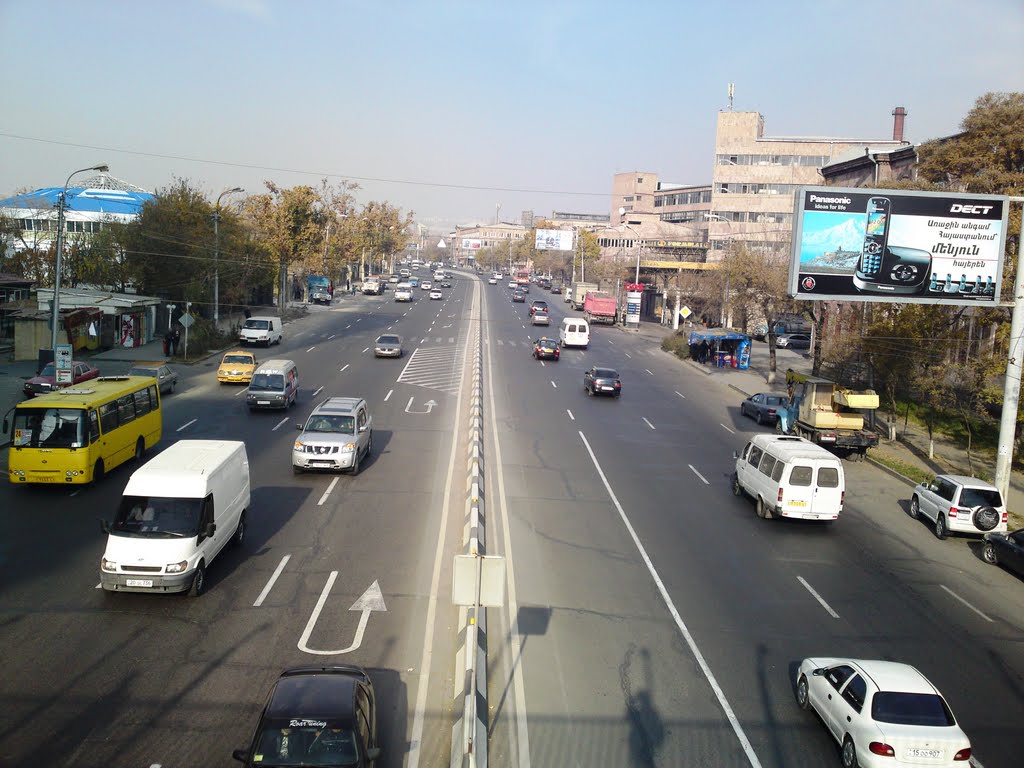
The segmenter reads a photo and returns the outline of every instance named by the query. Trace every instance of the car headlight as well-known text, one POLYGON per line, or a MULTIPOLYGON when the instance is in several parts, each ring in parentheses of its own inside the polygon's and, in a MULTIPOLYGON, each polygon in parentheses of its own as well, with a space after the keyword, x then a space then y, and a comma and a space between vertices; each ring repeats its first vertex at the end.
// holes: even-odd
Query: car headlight
POLYGON ((109 572, 116 572, 117 568, 116 562, 109 560, 104 557, 101 560, 101 570, 109 572))
POLYGON ((295 449, 302 451, 304 448, 304 444, 300 441, 295 441, 294 446, 295 449))
POLYGON ((184 572, 187 568, 188 564, 188 560, 184 560, 177 563, 173 563, 165 565, 165 569, 167 573, 180 573, 184 572))
POLYGON ((350 451, 355 449, 356 445, 354 442, 349 442, 351 443, 347 443, 343 446, 343 450, 350 451))

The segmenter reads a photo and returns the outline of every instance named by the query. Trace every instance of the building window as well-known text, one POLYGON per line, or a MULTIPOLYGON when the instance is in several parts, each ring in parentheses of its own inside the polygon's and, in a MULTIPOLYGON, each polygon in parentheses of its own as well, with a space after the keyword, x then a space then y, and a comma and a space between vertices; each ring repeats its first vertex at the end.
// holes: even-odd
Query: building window
POLYGON ((642 177, 638 177, 637 179, 637 183, 640 184, 641 184, 644 182, 644 178, 642 177))

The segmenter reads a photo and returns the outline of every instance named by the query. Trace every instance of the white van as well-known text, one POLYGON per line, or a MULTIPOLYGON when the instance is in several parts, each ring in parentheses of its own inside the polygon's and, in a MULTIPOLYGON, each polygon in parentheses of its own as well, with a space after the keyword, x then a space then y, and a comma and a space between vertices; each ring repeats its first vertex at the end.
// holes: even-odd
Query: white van
POLYGON ((273 359, 260 364, 255 370, 250 381, 246 397, 247 405, 250 410, 271 408, 286 409, 296 402, 299 388, 299 373, 296 365, 293 361, 284 359, 273 359))
POLYGON ((736 495, 746 494, 754 498, 758 517, 769 519, 777 515, 790 518, 831 521, 838 519, 843 507, 845 491, 845 479, 841 460, 825 449, 803 438, 784 435, 760 434, 753 437, 740 454, 736 455, 736 469, 733 479, 733 490, 736 495))
POLYGON ((249 465, 244 442, 237 441, 202 440, 179 440, 134 472, 129 479, 113 522, 103 521, 102 528, 108 538, 100 569, 101 587, 110 592, 188 592, 197 596, 204 591, 206 569, 228 542, 241 544, 245 535, 246 511, 250 504, 249 465))
POLYGON ((574 346, 586 349, 589 345, 590 335, 589 325, 586 320, 574 317, 567 317, 563 319, 559 328, 559 339, 562 346, 574 346))
POLYGON ((262 344, 268 347, 275 343, 280 343, 283 338, 281 318, 274 316, 254 316, 246 319, 240 330, 240 343, 245 344, 262 344))

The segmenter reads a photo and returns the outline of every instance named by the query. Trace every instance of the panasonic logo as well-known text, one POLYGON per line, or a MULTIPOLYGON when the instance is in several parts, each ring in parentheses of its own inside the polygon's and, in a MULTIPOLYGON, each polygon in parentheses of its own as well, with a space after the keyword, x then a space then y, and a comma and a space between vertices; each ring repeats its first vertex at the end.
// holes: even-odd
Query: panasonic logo
POLYGON ((812 194, 810 194, 810 202, 820 203, 843 204, 848 205, 852 203, 852 199, 848 197, 822 197, 812 194))
POLYGON ((958 213, 984 215, 993 209, 994 206, 990 205, 975 205, 953 204, 950 209, 950 213, 958 213))

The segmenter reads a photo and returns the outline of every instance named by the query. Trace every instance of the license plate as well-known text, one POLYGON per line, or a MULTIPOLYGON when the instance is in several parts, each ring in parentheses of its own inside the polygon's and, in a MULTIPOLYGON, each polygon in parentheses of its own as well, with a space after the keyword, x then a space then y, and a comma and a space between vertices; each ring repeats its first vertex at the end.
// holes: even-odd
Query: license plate
POLYGON ((807 505, 807 502, 802 500, 793 500, 789 503, 793 506, 798 506, 802 507, 807 505))
POLYGON ((259 405, 268 405, 271 403, 267 400, 258 400, 257 403, 259 405))
POLYGON ((129 587, 136 587, 151 588, 153 585, 153 579, 136 579, 128 578, 126 581, 126 585, 129 587))
POLYGON ((333 462, 322 460, 314 460, 310 462, 310 465, 315 466, 331 466, 333 462))
POLYGON ((41 476, 39 477, 34 477, 33 480, 37 482, 41 482, 46 483, 56 482, 57 478, 50 476, 41 476))
POLYGON ((911 748, 907 750, 907 757, 916 758, 939 759, 943 757, 943 750, 938 749, 911 748))
POLYGON ((608 386, 603 386, 601 387, 602 391, 614 391, 614 387, 608 386))

